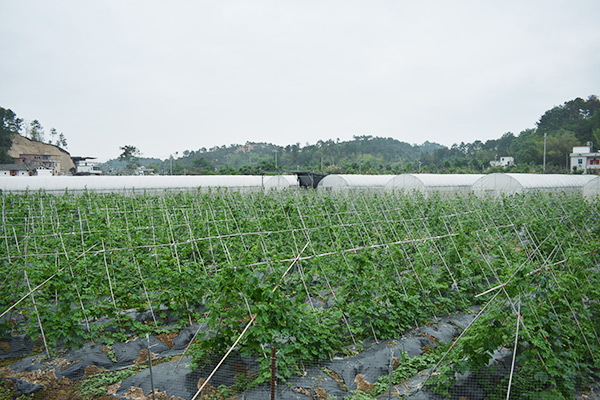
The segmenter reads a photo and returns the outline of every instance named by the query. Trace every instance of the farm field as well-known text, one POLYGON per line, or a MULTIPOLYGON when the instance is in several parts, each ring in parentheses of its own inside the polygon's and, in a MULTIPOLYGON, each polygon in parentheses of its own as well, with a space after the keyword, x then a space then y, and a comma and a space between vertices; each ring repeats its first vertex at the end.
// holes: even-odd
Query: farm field
MULTIPOLYGON (((65 350, 98 344, 106 348, 144 337, 174 337, 184 331, 192 333, 180 352, 201 375, 206 389, 218 391, 218 382, 206 380, 222 356, 256 360, 256 367, 235 376, 242 383, 221 388, 221 398, 233 397, 250 387, 269 384, 272 347, 276 350, 276 371, 280 380, 302 375, 309 366, 355 355, 372 344, 395 340, 425 326, 434 326, 458 312, 470 313, 472 320, 447 342, 435 342, 419 355, 428 361, 414 367, 414 374, 427 369, 425 390, 452 399, 452 389, 466 372, 494 378, 480 398, 512 398, 572 398, 597 378, 600 371, 600 205, 576 195, 519 195, 496 198, 462 195, 443 197, 363 191, 344 193, 297 191, 237 193, 229 190, 148 195, 86 194, 53 196, 40 193, 2 195, 2 233, 0 247, 0 336, 3 359, 11 356, 13 338, 29 341, 42 358, 57 359, 65 350), (498 351, 508 354, 507 372, 501 376, 485 370, 498 351)), ((382 394, 381 385, 360 385, 354 375, 343 381, 335 397, 371 398, 382 394)), ((396 358, 410 364, 399 349, 396 358)), ((294 398, 310 398, 297 390, 294 398)), ((409 377, 392 377, 397 384, 409 377)), ((124 398, 126 389, 112 393, 124 398)))

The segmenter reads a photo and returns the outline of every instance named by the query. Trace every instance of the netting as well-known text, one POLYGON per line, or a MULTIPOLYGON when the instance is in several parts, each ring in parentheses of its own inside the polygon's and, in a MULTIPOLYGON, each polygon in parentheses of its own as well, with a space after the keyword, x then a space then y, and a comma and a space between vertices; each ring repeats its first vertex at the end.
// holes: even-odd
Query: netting
POLYGON ((600 219, 597 204, 578 195, 529 195, 498 198, 420 196, 364 191, 349 195, 307 191, 255 192, 245 193, 217 190, 132 196, 87 193, 57 197, 41 193, 2 196, 2 278, 0 294, 2 338, 0 357, 39 352, 12 365, 9 374, 32 392, 50 369, 56 378, 78 381, 89 396, 105 392, 120 398, 150 398, 151 388, 179 398, 270 398, 272 376, 280 383, 273 388, 276 398, 369 398, 380 396, 425 399, 568 398, 585 389, 598 373, 600 355, 598 258, 600 219), (155 361, 150 374, 148 352, 155 361))

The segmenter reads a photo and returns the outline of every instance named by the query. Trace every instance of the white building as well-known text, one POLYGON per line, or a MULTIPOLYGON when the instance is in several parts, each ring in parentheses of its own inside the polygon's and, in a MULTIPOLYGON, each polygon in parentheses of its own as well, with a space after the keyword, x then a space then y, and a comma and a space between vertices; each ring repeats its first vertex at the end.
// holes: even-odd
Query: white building
POLYGON ((35 171, 37 176, 52 176, 53 174, 53 170, 49 168, 42 166, 41 166, 37 168, 36 169, 35 171))
POLYGON ((573 150, 570 156, 571 163, 570 168, 572 172, 579 172, 583 171, 584 174, 593 173, 600 174, 600 152, 591 152, 591 146, 578 146, 573 148, 573 150))
POLYGON ((140 166, 136 168, 134 174, 136 175, 145 176, 150 175, 154 175, 154 169, 148 168, 147 168, 144 166, 140 166))
POLYGON ((32 168, 26 165, 20 164, 0 164, 0 176, 19 176, 17 177, 26 176, 30 176, 32 173, 32 168))
POLYGON ((76 170, 75 175, 102 175, 102 171, 97 168, 97 163, 89 160, 95 157, 73 157, 76 166, 76 170))
POLYGON ((515 165, 514 161, 514 157, 510 156, 503 156, 499 158, 501 159, 500 160, 496 160, 490 161, 490 166, 493 167, 501 167, 505 168, 509 166, 513 166, 515 165))

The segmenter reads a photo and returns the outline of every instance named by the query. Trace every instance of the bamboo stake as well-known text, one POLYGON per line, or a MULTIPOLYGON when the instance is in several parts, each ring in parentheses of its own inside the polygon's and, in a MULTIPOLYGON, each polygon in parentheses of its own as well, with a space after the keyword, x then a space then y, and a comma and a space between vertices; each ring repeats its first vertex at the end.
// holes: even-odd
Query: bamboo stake
MULTIPOLYGON (((181 279, 181 286, 185 286, 182 276, 182 272, 180 260, 177 248, 177 245, 174 244, 175 240, 173 230, 169 213, 169 211, 166 206, 166 203, 163 196, 162 200, 164 207, 165 215, 168 222, 169 229, 171 242, 173 244, 173 248, 177 264, 178 269, 181 279)), ((185 305, 188 312, 188 321, 190 326, 194 325, 193 324, 190 311, 190 307, 184 290, 183 296, 185 305)))
MULTIPOLYGON (((33 293, 31 295, 32 302, 35 310, 38 323, 40 329, 43 342, 45 350, 47 357, 48 361, 50 359, 50 355, 45 336, 38 308, 33 293)), ((27 285, 27 286, 31 293, 31 288, 29 280, 27 274, 26 270, 24 270, 24 275, 27 285)))
POLYGON ((506 399, 509 400, 510 396, 510 393, 512 382, 516 358, 518 340, 520 321, 521 320, 520 309, 521 305, 520 304, 520 299, 519 302, 517 315, 517 318, 515 338, 513 351, 513 355, 510 374, 506 399))
POLYGON ((420 386, 420 391, 424 387, 427 382, 431 377, 433 373, 439 366, 456 344, 462 337, 479 318, 496 297, 502 292, 498 290, 495 295, 491 298, 468 325, 461 333, 453 342, 449 348, 442 357, 430 371, 427 377, 424 382, 420 386))
MULTIPOLYGON (((339 304, 336 294, 333 288, 330 283, 328 276, 323 268, 319 262, 318 264, 320 269, 325 279, 326 284, 329 290, 334 298, 336 304, 339 304)), ((353 343, 356 348, 358 346, 355 339, 354 335, 347 319, 345 309, 344 311, 339 305, 338 307, 342 313, 342 317, 350 335, 353 343)), ((303 218, 302 214, 299 208, 297 208, 300 219, 303 227, 306 228, 306 225, 303 218)), ((311 243, 309 232, 305 228, 304 232, 308 240, 308 243, 311 243)), ((335 243, 339 242, 338 241, 337 235, 333 232, 335 239, 335 243)), ((313 254, 315 254, 312 244, 310 244, 313 254)), ((342 256, 347 264, 344 254, 342 252, 342 256)))
POLYGON ((4 239, 7 252, 7 255, 9 263, 11 262, 10 259, 11 259, 9 247, 8 242, 8 236, 6 219, 5 210, 5 199, 3 195, 2 198, 2 227, 4 235, 4 239))
MULTIPOLYGON (((131 251, 133 262, 141 282, 145 297, 149 307, 154 324, 155 328, 158 328, 158 326, 154 311, 151 303, 149 297, 143 276, 135 255, 135 251, 131 251)), ((132 243, 132 238, 130 232, 129 225, 129 221, 125 213, 125 219, 127 230, 127 235, 129 243, 132 243)))
POLYGON ((109 271, 106 256, 105 245, 103 240, 102 242, 104 263, 107 276, 111 295, 112 300, 115 310, 115 315, 120 325, 120 322, 119 313, 114 294, 112 284, 112 282, 109 271))

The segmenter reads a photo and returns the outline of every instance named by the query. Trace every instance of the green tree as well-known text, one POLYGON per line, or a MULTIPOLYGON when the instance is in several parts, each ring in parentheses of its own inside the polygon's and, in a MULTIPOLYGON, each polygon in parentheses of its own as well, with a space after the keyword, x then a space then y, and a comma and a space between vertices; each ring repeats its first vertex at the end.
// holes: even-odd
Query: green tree
POLYGON ((7 154, 12 145, 12 137, 20 132, 22 123, 22 119, 18 118, 12 110, 0 107, 0 163, 12 163, 13 159, 7 154))
POLYGON ((127 169, 134 169, 139 166, 139 157, 141 154, 140 150, 136 146, 126 145, 119 148, 123 151, 119 156, 119 160, 127 162, 127 169))
POLYGON ((547 164, 553 166, 558 167, 561 171, 563 168, 568 170, 568 156, 571 152, 573 147, 579 145, 579 141, 572 132, 564 131, 564 132, 547 137, 547 164))
POLYGON ((50 144, 56 144, 58 143, 58 139, 56 139, 56 138, 58 134, 55 128, 54 127, 50 129, 50 138, 48 142, 50 144))
POLYGON ((30 122, 28 129, 28 135, 31 140, 36 141, 42 142, 44 139, 44 132, 43 128, 41 124, 38 120, 34 120, 30 122))
POLYGON ((68 146, 66 138, 62 132, 59 134, 59 138, 56 144, 61 147, 66 148, 68 146))
POLYGON ((566 102, 562 105, 553 108, 544 113, 537 124, 537 130, 542 136, 544 133, 551 134, 564 130, 568 130, 574 133, 578 140, 583 143, 591 140, 593 129, 600 127, 600 101, 597 96, 592 95, 586 100, 579 98, 574 99, 566 102))
POLYGON ((516 164, 527 164, 532 163, 540 165, 543 160, 543 137, 539 137, 534 129, 527 129, 529 130, 522 131, 519 136, 515 141, 515 160, 516 164))
POLYGON ((202 158, 197 158, 193 160, 193 172, 202 175, 213 174, 215 170, 215 167, 213 163, 206 159, 201 157, 202 158))
POLYGON ((596 150, 600 149, 600 126, 599 128, 595 128, 593 131, 592 140, 594 147, 596 150))

